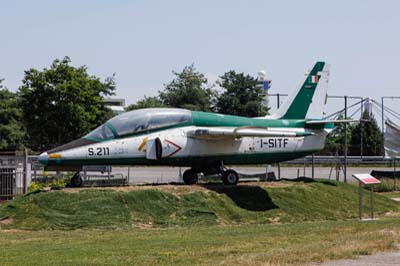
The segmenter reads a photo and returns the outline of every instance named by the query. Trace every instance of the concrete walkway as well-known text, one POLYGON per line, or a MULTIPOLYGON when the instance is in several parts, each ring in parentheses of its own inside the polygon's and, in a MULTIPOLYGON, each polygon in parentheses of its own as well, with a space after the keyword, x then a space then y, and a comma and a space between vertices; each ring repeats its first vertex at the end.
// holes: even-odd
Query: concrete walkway
MULTIPOLYGON (((144 167, 139 166, 135 167, 129 167, 129 180, 131 184, 144 183, 157 183, 180 182, 179 173, 179 167, 144 167)), ((295 178, 298 176, 306 176, 311 177, 311 167, 304 168, 302 167, 281 167, 281 178, 295 178)), ((347 167, 347 179, 349 182, 353 182, 357 181, 352 178, 352 174, 357 173, 369 173, 373 170, 391 170, 391 168, 383 167, 347 167)), ((256 174, 265 174, 267 168, 258 166, 234 166, 233 169, 240 173, 249 175, 256 174)), ((335 170, 330 167, 315 167, 315 177, 336 180, 335 170)), ((128 167, 113 167, 113 174, 121 174, 124 176, 128 176, 128 167)), ((277 176, 278 171, 277 167, 271 167, 268 171, 274 171, 277 176)), ((340 172, 340 181, 343 181, 343 172, 340 172)), ((182 168, 181 170, 182 174, 187 168, 182 168)))
POLYGON ((384 252, 366 256, 360 256, 359 258, 355 259, 346 259, 333 261, 329 261, 318 265, 325 266, 380 266, 399 266, 400 264, 400 252, 398 251, 396 252, 384 252))

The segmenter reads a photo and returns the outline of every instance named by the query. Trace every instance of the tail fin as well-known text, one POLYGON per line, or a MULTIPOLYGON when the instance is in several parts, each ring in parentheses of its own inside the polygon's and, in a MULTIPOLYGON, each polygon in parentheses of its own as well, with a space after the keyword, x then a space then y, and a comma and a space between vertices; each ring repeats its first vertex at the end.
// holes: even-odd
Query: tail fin
POLYGON ((329 70, 330 66, 324 62, 316 62, 311 69, 310 69, 305 73, 305 77, 300 84, 289 96, 288 100, 279 108, 274 116, 281 119, 320 119, 323 117, 323 113, 326 101, 326 96, 329 77, 329 70))

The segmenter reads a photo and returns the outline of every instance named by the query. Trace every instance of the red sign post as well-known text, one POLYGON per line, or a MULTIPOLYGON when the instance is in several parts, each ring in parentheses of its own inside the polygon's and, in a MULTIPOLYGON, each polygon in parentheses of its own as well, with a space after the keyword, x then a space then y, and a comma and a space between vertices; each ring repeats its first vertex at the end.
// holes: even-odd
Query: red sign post
POLYGON ((353 177, 359 181, 359 216, 360 220, 362 220, 363 202, 363 198, 362 185, 370 185, 370 193, 371 215, 371 219, 374 219, 374 199, 373 197, 374 189, 373 189, 375 184, 380 184, 381 182, 377 179, 369 174, 353 174, 353 177))

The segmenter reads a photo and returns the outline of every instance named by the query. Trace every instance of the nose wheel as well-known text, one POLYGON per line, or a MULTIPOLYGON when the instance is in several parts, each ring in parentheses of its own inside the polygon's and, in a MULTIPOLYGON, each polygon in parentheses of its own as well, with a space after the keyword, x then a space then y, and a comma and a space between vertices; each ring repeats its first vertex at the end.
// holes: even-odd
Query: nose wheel
POLYGON ((226 185, 235 185, 237 184, 239 180, 239 176, 237 172, 231 169, 228 169, 222 173, 222 180, 225 186, 226 185))
POLYGON ((79 173, 79 172, 77 173, 71 178, 70 183, 72 187, 78 187, 82 186, 83 182, 83 181, 79 173))
POLYGON ((183 180, 186 185, 192 185, 197 183, 198 179, 198 173, 196 172, 192 169, 187 169, 183 174, 183 180))

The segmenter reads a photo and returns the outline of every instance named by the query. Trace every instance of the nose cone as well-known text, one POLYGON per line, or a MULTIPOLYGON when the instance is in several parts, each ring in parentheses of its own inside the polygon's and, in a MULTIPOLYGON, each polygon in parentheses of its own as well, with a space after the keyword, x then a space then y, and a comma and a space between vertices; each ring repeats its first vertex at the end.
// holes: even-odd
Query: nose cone
POLYGON ((45 166, 48 164, 48 157, 49 159, 48 154, 49 153, 45 152, 41 154, 40 155, 38 159, 41 164, 45 166))

